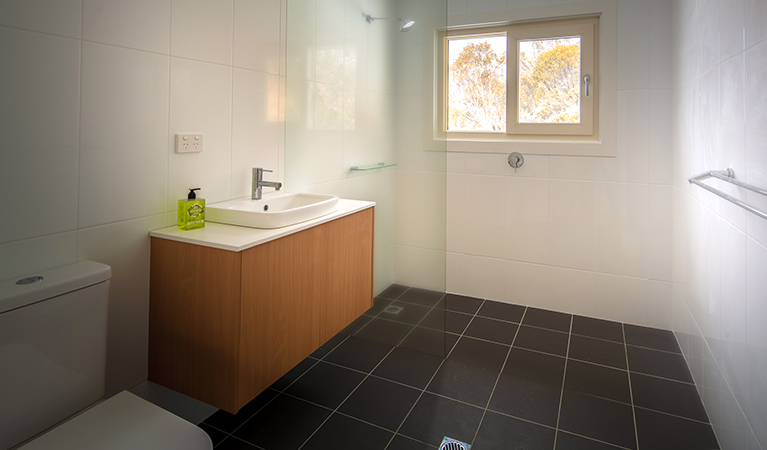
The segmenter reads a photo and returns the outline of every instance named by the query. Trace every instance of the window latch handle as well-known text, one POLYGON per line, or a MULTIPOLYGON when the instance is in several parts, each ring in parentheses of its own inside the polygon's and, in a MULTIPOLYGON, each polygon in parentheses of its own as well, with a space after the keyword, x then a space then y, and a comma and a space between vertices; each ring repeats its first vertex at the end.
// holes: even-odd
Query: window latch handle
POLYGON ((589 96, 589 89, 590 79, 590 75, 586 75, 584 76, 585 90, 585 96, 589 96))

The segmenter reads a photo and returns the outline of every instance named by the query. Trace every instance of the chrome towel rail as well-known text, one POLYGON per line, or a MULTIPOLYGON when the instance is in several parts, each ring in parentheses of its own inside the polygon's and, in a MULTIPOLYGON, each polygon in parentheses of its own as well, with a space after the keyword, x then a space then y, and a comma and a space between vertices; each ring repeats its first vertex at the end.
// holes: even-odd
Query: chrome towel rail
POLYGON ((688 178, 688 182, 703 188, 714 194, 751 212, 762 218, 767 220, 767 212, 761 210, 704 183, 702 181, 709 178, 715 178, 757 193, 767 196, 767 190, 745 183, 734 178, 735 175, 732 167, 725 170, 716 170, 704 172, 695 176, 688 178))

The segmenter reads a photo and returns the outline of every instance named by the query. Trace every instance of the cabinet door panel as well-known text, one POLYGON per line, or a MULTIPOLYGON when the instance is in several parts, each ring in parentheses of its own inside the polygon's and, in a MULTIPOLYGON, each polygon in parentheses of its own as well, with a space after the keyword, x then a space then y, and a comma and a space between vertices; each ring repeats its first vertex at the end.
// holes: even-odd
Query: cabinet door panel
POLYGON ((324 225, 325 230, 324 253, 325 280, 324 303, 321 311, 320 342, 325 342, 372 306, 373 290, 373 208, 335 220, 324 225))
POLYGON ((324 291, 322 259, 322 246, 324 227, 318 226, 258 246, 243 252, 241 340, 240 380, 238 397, 249 400, 266 388, 320 346, 319 327, 320 293, 324 291))

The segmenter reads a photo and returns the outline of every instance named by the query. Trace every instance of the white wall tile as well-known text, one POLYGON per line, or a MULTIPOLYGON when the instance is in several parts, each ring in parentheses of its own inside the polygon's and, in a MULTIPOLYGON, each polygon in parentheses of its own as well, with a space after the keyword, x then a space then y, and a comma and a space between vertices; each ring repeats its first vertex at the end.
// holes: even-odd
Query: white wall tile
POLYGON ((645 278, 648 276, 648 254, 647 250, 648 232, 648 187, 644 185, 599 183, 597 186, 595 222, 597 234, 597 270, 601 272, 645 278))
POLYGON ((233 39, 233 0, 224 0, 213 2, 202 0, 172 0, 171 27, 171 55, 203 61, 228 65, 232 65, 233 39))
POLYGON ((486 258, 473 257, 468 260, 469 287, 471 292, 483 292, 488 295, 482 296, 489 299, 525 305, 546 307, 549 303, 550 295, 549 289, 550 285, 550 266, 486 258), (506 288, 502 292, 501 287, 506 288))
POLYGON ((446 253, 442 251, 395 245, 394 272, 394 280, 398 283, 402 283, 407 285, 426 289, 437 290, 444 290, 446 285, 446 253))
POLYGON ((132 386, 146 379, 147 373, 147 362, 146 349, 148 345, 149 271, 150 242, 148 231, 164 226, 164 216, 159 215, 80 230, 78 234, 78 260, 93 260, 112 266, 112 276, 110 286, 107 353, 107 395, 111 395, 127 386, 132 386))
POLYGON ((171 13, 171 0, 136 0, 129 2, 117 0, 83 0, 83 39, 91 41, 159 53, 166 54, 170 53, 171 13))
POLYGON ((549 304, 551 309, 592 317, 596 316, 596 293, 597 275, 592 272, 574 270, 555 267, 550 267, 548 283, 549 289, 549 304))
POLYGON ((598 236, 597 225, 600 218, 597 214, 598 206, 594 200, 597 196, 598 187, 595 183, 570 181, 550 180, 549 185, 549 218, 550 222, 549 237, 549 260, 551 265, 587 270, 596 270, 598 262, 598 236))
POLYGON ((651 0, 650 5, 649 58, 650 56, 649 77, 649 87, 652 89, 670 89, 673 84, 673 60, 672 55, 673 29, 672 12, 674 3, 667 0, 651 0))
MULTIPOLYGON (((465 288, 467 292, 471 292, 474 297, 485 298, 497 301, 509 301, 509 296, 520 299, 522 294, 519 293, 519 288, 514 292, 507 291, 508 285, 504 282, 512 273, 510 269, 513 263, 502 259, 466 255, 463 259, 464 264, 462 268, 466 275, 465 288)), ((519 280, 521 284, 527 283, 531 280, 525 278, 523 274, 517 272, 514 278, 519 280)))
POLYGON ((159 214, 165 211, 168 159, 167 153, 169 57, 87 42, 83 43, 82 82, 79 216, 79 227, 86 227, 133 218, 159 214))
POLYGON ((504 257, 505 251, 505 241, 507 237, 505 232, 506 204, 505 194, 506 190, 506 181, 504 177, 492 177, 473 175, 465 175, 464 178, 467 191, 466 201, 462 206, 463 212, 466 216, 466 252, 472 254, 500 258, 504 257))
POLYGON ((672 256, 673 248, 673 225, 670 219, 673 214, 672 186, 656 186, 648 185, 647 229, 645 250, 647 255, 647 277, 654 280, 672 281, 673 260, 672 256))
POLYGON ((5 0, 0 5, 0 25, 2 25, 46 33, 74 38, 80 38, 81 28, 82 0, 5 0))
POLYGON ((664 329, 668 330, 673 328, 673 303, 672 292, 673 286, 671 282, 650 280, 648 283, 648 320, 647 325, 651 327, 664 329))
POLYGON ((230 195, 232 108, 231 98, 232 68, 178 58, 171 58, 170 77, 170 134, 167 147, 169 156, 168 211, 174 211, 177 207, 177 200, 185 198, 189 188, 201 187, 200 196, 210 202, 229 200, 230 195), (199 153, 175 154, 173 147, 175 133, 202 133, 204 137, 204 150, 199 153))
POLYGON ((37 271, 41 271, 77 262, 77 233, 73 231, 23 240, 0 244, 0 279, 4 280, 29 275, 37 271))
POLYGON ((718 16, 719 20, 719 47, 720 53, 719 57, 720 61, 724 61, 734 56, 743 51, 744 47, 745 29, 745 0, 725 0, 720 2, 720 7, 718 16))
POLYGON ((0 145, 3 162, 0 166, 0 190, 5 193, 3 233, 0 242, 6 242, 72 230, 77 227, 77 164, 78 152, 80 43, 74 40, 0 27, 0 52, 3 56, 4 70, 0 71, 0 103, 3 109, 0 132, 4 139, 0 145))
POLYGON ((767 23, 767 4, 762 0, 745 0, 745 47, 747 48, 767 38, 767 27, 763 24, 767 23))
POLYGON ((596 316, 600 318, 647 326, 648 321, 648 300, 649 284, 648 280, 604 274, 597 274, 596 305, 596 316))
POLYGON ((505 247, 505 258, 513 260, 545 264, 549 262, 550 231, 549 212, 549 182, 544 179, 532 179, 507 177, 506 182, 505 203, 505 238, 498 244, 505 247))
POLYGON ((650 60, 650 1, 618 0, 618 89, 645 89, 649 87, 650 60))
POLYGON ((280 64, 280 28, 281 2, 277 0, 234 0, 234 17, 233 66, 275 74, 279 74, 280 64))
POLYGON ((235 68, 233 76, 232 95, 232 138, 231 199, 250 195, 251 186, 252 168, 257 167, 273 170, 267 179, 279 181, 284 181, 284 177, 279 167, 279 150, 284 125, 279 115, 279 103, 280 99, 279 76, 235 68))

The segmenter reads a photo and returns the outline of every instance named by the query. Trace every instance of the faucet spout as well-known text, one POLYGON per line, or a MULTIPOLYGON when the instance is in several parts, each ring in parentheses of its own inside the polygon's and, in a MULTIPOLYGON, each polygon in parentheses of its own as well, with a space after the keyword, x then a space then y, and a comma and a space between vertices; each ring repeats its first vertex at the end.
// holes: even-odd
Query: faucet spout
POLYGON ((274 171, 261 168, 252 168, 252 193, 251 198, 254 200, 260 200, 262 197, 262 187, 271 187, 278 191, 282 188, 282 182, 263 181, 263 172, 272 172, 274 171))

